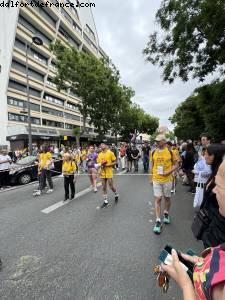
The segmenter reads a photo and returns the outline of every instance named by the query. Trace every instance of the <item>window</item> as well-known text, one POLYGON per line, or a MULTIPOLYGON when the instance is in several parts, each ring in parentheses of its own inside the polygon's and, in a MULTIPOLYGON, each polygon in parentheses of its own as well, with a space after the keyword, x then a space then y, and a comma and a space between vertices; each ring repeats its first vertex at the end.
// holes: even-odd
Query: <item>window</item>
POLYGON ((61 12, 62 14, 70 24, 73 24, 73 20, 70 16, 63 7, 62 9, 61 7, 61 12))
MULTIPOLYGON (((27 101, 20 100, 15 98, 9 97, 7 99, 8 104, 14 106, 16 106, 22 108, 27 108, 27 101)), ((40 112, 40 105, 32 103, 30 103, 30 106, 31 110, 40 112)))
POLYGON ((30 95, 32 95, 39 98, 41 97, 41 92, 35 89, 30 87, 29 90, 30 95))
POLYGON ((73 28, 81 35, 82 35, 82 31, 80 27, 75 23, 77 22, 73 22, 73 28))
MULTIPOLYGON (((27 120, 29 118, 25 115, 21 115, 12 113, 8 113, 8 120, 11 121, 20 122, 27 123, 27 120)), ((31 117, 31 123, 38 125, 40 125, 40 119, 38 118, 31 117)))
POLYGON ((85 33, 84 35, 84 39, 97 53, 98 49, 95 45, 85 33))
POLYGON ((60 25, 59 30, 59 32, 64 36, 71 45, 78 49, 79 48, 79 44, 76 40, 72 38, 68 32, 66 32, 60 25))
POLYGON ((48 114, 57 116, 62 117, 63 117, 63 112, 58 110, 53 109, 46 107, 42 106, 42 112, 48 114))
POLYGON ((19 107, 24 108, 24 101, 16 99, 9 97, 7 99, 8 104, 10 105, 19 107))
POLYGON ((78 106, 75 104, 73 104, 69 102, 67 102, 65 106, 70 109, 74 110, 79 111, 78 106))
POLYGON ((91 37, 95 40, 95 38, 96 40, 95 35, 91 28, 86 24, 86 30, 91 37))
POLYGON ((42 18, 44 19, 51 25, 55 28, 56 24, 56 22, 54 18, 48 13, 46 8, 45 7, 41 7, 40 4, 40 3, 44 3, 42 1, 30 0, 26 0, 29 2, 27 3, 31 3, 31 1, 35 4, 31 6, 35 9, 42 18))
MULTIPOLYGON (((29 67, 28 72, 29 76, 34 78, 38 80, 38 81, 42 81, 43 83, 44 79, 44 75, 43 75, 36 71, 30 68, 29 67)), ((23 73, 24 74, 26 74, 26 66, 14 60, 12 60, 12 68, 13 68, 23 73)))
POLYGON ((43 125, 46 126, 56 127, 60 128, 64 128, 64 123, 62 122, 58 122, 45 119, 43 119, 42 122, 43 125))
POLYGON ((48 76, 46 83, 51 86, 53 87, 57 87, 56 86, 55 82, 54 84, 51 78, 49 77, 48 76))
POLYGON ((76 127, 75 125, 69 124, 66 123, 65 125, 65 129, 72 129, 76 127))
POLYGON ((25 43, 20 40, 17 38, 15 40, 15 46, 21 50, 25 50, 23 51, 27 50, 24 48, 26 48, 25 43))
POLYGON ((46 94, 44 95, 44 99, 46 99, 46 100, 59 105, 64 106, 64 101, 60 99, 55 97, 48 94, 46 94))
POLYGON ((77 115, 74 115, 66 113, 64 114, 65 118, 65 119, 69 119, 79 121, 82 119, 81 117, 77 115))
MULTIPOLYGON (((43 55, 39 53, 35 50, 31 48, 29 52, 29 54, 39 61, 40 62, 46 64, 47 64, 47 58, 43 56, 43 55)), ((25 51, 26 50, 26 46, 25 43, 17 38, 15 40, 15 46, 21 50, 25 51)))
POLYGON ((20 14, 19 16, 18 23, 25 27, 28 30, 34 35, 36 35, 40 37, 43 41, 45 43, 48 45, 51 43, 51 39, 44 34, 40 31, 22 16, 20 14))
POLYGON ((23 92, 26 93, 26 86, 17 82, 13 81, 14 80, 9 80, 9 88, 12 88, 23 92))
POLYGON ((50 66, 52 69, 57 70, 56 63, 53 61, 51 61, 50 66))
POLYGON ((48 59, 41 54, 39 53, 35 50, 31 48, 30 51, 31 56, 32 56, 40 62, 46 65, 47 65, 47 61, 48 59))

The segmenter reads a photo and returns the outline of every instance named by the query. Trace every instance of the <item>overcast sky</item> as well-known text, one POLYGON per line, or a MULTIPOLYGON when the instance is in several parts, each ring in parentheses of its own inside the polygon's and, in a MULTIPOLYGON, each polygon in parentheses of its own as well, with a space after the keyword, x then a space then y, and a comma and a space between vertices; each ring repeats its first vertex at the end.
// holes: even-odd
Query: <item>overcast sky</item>
POLYGON ((160 118, 160 125, 166 125, 170 127, 170 123, 168 119, 174 112, 177 105, 188 97, 199 84, 193 80, 186 83, 178 81, 171 85, 162 82, 161 72, 163 71, 157 67, 153 66, 145 61, 142 51, 146 45, 150 33, 157 29, 155 22, 155 14, 160 5, 161 0, 94 0, 96 7, 92 9, 94 16, 100 42, 101 46, 110 57, 120 71, 122 83, 132 87, 136 93, 134 101, 142 106, 147 112, 160 118))

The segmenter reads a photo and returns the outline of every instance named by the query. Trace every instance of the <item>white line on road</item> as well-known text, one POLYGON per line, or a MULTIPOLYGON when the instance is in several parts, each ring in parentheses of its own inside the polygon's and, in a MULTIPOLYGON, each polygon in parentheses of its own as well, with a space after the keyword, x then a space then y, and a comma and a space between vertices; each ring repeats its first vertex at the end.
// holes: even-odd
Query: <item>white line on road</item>
MULTIPOLYGON (((63 206, 69 204, 67 203, 71 203, 74 200, 92 191, 92 188, 88 187, 90 188, 87 188, 76 194, 75 198, 73 200, 69 201, 61 201, 54 204, 40 211, 43 213, 48 214, 63 206)), ((99 183, 98 182, 97 187, 101 186, 101 183, 99 183)), ((118 173, 121 174, 127 171, 122 171, 124 172, 118 173)))

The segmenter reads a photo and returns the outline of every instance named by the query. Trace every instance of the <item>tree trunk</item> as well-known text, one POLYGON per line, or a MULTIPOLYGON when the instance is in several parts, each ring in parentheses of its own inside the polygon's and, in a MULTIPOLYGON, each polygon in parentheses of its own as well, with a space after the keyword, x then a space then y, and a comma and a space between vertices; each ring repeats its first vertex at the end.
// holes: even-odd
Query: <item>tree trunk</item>
POLYGON ((75 137, 76 137, 76 145, 78 149, 80 146, 80 135, 77 134, 75 137))

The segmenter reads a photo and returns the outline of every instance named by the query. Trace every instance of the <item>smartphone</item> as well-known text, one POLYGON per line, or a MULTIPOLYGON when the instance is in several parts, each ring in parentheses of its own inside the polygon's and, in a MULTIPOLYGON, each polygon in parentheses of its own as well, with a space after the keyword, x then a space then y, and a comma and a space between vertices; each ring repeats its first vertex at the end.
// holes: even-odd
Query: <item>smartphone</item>
MULTIPOLYGON (((171 253, 172 255, 172 247, 168 245, 166 245, 164 249, 161 252, 158 258, 161 262, 167 265, 168 265, 172 264, 172 260, 173 260, 171 253)), ((185 260, 181 255, 179 251, 177 253, 181 264, 184 269, 188 274, 191 280, 193 280, 193 271, 194 265, 191 263, 185 260)))
MULTIPOLYGON (((181 256, 181 252, 176 250, 179 260, 193 273, 194 265, 194 264, 186 260, 181 256)), ((173 249, 170 245, 167 245, 163 248, 170 254, 172 254, 172 249, 173 249)))

